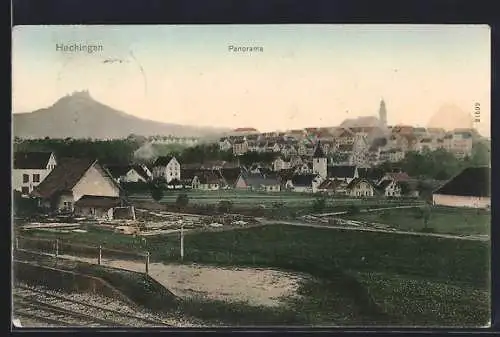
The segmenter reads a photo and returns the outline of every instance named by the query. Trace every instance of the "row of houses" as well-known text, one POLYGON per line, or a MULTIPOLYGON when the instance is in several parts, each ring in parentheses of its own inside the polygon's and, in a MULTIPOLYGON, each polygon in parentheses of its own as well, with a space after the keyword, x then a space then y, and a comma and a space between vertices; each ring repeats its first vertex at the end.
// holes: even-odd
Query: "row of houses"
POLYGON ((345 164, 358 165, 375 165, 384 161, 395 162, 402 160, 409 151, 424 152, 445 149, 460 158, 471 155, 474 141, 479 137, 474 129, 459 129, 449 132, 440 129, 436 130, 432 129, 406 127, 389 127, 385 129, 378 127, 356 127, 346 128, 332 128, 320 131, 305 130, 301 133, 280 133, 239 135, 224 137, 219 140, 219 146, 222 151, 232 151, 236 156, 249 152, 263 152, 278 153, 284 156, 311 156, 314 151, 316 142, 321 141, 323 149, 327 155, 335 156, 337 162, 345 164))
MULTIPOLYGON (((317 149, 312 173, 295 172, 289 169, 274 172, 268 168, 257 165, 247 168, 222 162, 202 165, 191 165, 184 167, 173 157, 159 157, 151 169, 143 165, 115 166, 103 166, 97 160, 81 158, 63 158, 57 159, 53 153, 43 153, 35 152, 15 154, 12 183, 14 190, 37 199, 40 206, 52 210, 72 212, 83 216, 116 217, 117 212, 134 217, 133 209, 124 197, 122 182, 143 182, 162 177, 173 190, 182 188, 211 190, 232 189, 273 192, 289 191, 307 193, 324 193, 336 195, 347 195, 355 197, 374 197, 378 196, 397 197, 403 195, 418 196, 418 182, 403 172, 385 172, 376 169, 345 165, 326 166, 320 150, 317 149)), ((483 208, 490 206, 490 168, 469 168, 437 190, 433 196, 434 203, 440 205, 483 208)))

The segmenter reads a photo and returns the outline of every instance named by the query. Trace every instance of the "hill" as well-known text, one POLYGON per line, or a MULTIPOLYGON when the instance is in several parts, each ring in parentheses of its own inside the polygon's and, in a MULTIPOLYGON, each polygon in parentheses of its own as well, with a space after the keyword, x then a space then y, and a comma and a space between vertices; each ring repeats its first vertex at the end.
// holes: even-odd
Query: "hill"
POLYGON ((220 128, 199 127, 158 122, 139 118, 114 109, 93 99, 87 91, 73 93, 61 98, 51 106, 28 113, 19 113, 13 114, 13 135, 22 138, 65 138, 69 137, 76 138, 111 139, 124 138, 131 134, 146 136, 159 135, 172 135, 178 137, 206 137, 220 134, 228 130, 220 128))

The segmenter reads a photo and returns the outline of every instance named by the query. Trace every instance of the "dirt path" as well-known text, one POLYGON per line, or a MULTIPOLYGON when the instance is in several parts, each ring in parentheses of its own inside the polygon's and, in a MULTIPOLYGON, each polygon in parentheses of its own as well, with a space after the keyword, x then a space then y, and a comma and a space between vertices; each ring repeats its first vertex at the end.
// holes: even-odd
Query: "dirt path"
MULTIPOLYGON (((156 263, 149 263, 149 275, 176 295, 183 298, 198 296, 216 300, 223 300, 239 302, 247 302, 252 305, 278 306, 283 304, 283 297, 295 296, 296 291, 303 277, 297 274, 287 273, 270 269, 236 268, 220 268, 193 264, 183 265, 156 263)), ((102 259, 103 265, 139 272, 145 272, 145 263, 121 260, 102 259)), ((59 257, 92 263, 96 263, 96 259, 92 259, 65 255, 59 257)))
MULTIPOLYGON (((365 213, 378 211, 385 210, 397 209, 414 208, 421 207, 422 205, 423 204, 419 204, 415 205, 411 205, 399 206, 387 207, 379 208, 365 209, 358 211, 361 213, 365 213)), ((348 211, 342 211, 340 212, 326 213, 315 215, 316 216, 320 217, 327 216, 344 215, 348 213, 348 211)))
POLYGON ((401 231, 395 230, 388 230, 372 228, 366 228, 354 227, 342 226, 313 224, 294 221, 286 221, 272 220, 260 219, 262 224, 272 225, 277 224, 282 224, 294 226, 315 228, 332 229, 338 229, 358 231, 377 232, 388 233, 400 235, 409 235, 420 236, 435 237, 452 239, 461 240, 484 241, 488 241, 490 240, 489 236, 482 236, 478 235, 474 236, 460 236, 448 234, 431 233, 415 232, 401 231))

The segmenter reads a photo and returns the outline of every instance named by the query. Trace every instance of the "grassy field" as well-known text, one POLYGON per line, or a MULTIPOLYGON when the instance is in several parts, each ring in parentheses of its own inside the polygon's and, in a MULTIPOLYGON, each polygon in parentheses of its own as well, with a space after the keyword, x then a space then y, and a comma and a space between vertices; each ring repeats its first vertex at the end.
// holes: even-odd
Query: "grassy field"
MULTIPOLYGON (((215 204, 222 200, 228 200, 232 201, 234 205, 245 205, 256 206, 260 204, 269 205, 276 203, 282 203, 289 207, 309 205, 319 196, 308 193, 282 192, 262 192, 235 190, 203 191, 173 191, 165 192, 165 196, 159 201, 165 203, 171 203, 175 202, 178 195, 185 192, 189 198, 191 204, 215 204)), ((414 204, 415 200, 409 200, 403 201, 399 200, 377 199, 374 198, 366 199, 343 197, 335 197, 337 198, 327 197, 327 206, 338 206, 355 204, 363 206, 375 204, 385 206, 385 205, 414 204)), ((131 194, 130 199, 140 201, 151 200, 150 193, 131 194)))
MULTIPOLYGON (((491 212, 484 210, 465 209, 445 207, 432 207, 428 225, 435 233, 464 234, 490 234, 491 212)), ((424 226, 423 220, 419 215, 419 209, 394 209, 363 213, 345 216, 348 219, 387 224, 395 227, 401 230, 414 231, 420 231, 424 226)))
MULTIPOLYGON (((196 300, 183 303, 184 310, 195 317, 231 324, 265 324, 362 325, 368 324, 415 325, 481 326, 489 322, 489 270, 490 246, 489 242, 397 235, 386 233, 364 232, 341 230, 303 228, 281 225, 214 233, 189 234, 185 239, 185 261, 225 266, 240 266, 269 267, 306 273, 316 277, 313 281, 305 282, 299 291, 304 295, 302 299, 291 302, 288 309, 260 309, 241 304, 196 300)), ((178 262, 179 250, 177 237, 150 237, 145 243, 124 234, 80 233, 57 234, 60 239, 105 245, 110 248, 134 250, 149 249, 153 261, 178 262)), ((32 231, 33 236, 55 237, 55 235, 32 231)))

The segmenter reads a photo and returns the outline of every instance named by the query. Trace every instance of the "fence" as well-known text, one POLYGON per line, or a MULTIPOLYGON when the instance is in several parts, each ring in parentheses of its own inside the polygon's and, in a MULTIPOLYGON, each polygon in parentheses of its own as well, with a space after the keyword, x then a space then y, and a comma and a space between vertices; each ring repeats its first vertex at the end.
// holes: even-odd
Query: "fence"
POLYGON ((105 248, 101 245, 97 246, 91 246, 87 245, 70 243, 57 239, 30 238, 28 237, 16 237, 14 245, 15 251, 25 251, 52 256, 56 258, 61 258, 61 255, 67 255, 82 259, 94 258, 96 262, 90 262, 99 265, 104 265, 104 259, 119 259, 137 261, 144 261, 145 265, 145 271, 146 275, 149 274, 150 255, 149 251, 144 253, 140 252, 116 250, 116 249, 105 248))

